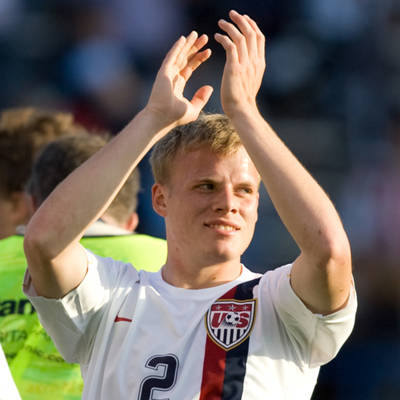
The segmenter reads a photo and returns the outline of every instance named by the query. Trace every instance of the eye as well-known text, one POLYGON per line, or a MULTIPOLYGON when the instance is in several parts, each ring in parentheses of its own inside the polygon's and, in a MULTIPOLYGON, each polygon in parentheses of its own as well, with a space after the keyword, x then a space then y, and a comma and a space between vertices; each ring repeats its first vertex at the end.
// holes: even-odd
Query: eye
POLYGON ((252 194, 254 191, 255 190, 251 187, 247 187, 248 186, 244 187, 241 187, 237 190, 241 193, 248 194, 252 194))
POLYGON ((198 185, 197 186, 198 189, 205 191, 211 191, 215 189, 215 185, 213 183, 207 182, 205 182, 198 185))

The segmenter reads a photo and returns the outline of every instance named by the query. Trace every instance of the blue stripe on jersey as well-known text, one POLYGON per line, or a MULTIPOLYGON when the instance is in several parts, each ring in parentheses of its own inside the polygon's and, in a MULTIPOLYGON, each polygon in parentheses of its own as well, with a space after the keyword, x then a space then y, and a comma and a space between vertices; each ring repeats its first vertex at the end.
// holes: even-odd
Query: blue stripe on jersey
MULTIPOLYGON (((246 340, 236 347, 226 352, 226 358, 225 373, 221 400, 239 400, 242 398, 244 377, 245 377, 249 343, 249 336, 246 340)), ((234 299, 239 300, 246 300, 253 299, 253 289, 259 282, 261 278, 258 278, 238 285, 235 292, 234 299)))

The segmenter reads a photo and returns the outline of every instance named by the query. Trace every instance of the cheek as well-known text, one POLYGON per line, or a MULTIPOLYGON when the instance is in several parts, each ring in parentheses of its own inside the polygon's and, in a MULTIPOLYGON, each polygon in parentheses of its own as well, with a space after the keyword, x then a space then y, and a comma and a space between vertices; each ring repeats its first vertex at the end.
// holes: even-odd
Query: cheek
POLYGON ((248 201, 244 204, 243 205, 242 209, 242 213, 245 219, 249 221, 254 223, 257 221, 258 217, 258 199, 254 199, 250 201, 248 201))
POLYGON ((196 194, 182 196, 180 201, 175 204, 175 208, 178 213, 180 212, 189 215, 196 215, 201 214, 210 207, 210 200, 205 196, 200 196, 196 194))

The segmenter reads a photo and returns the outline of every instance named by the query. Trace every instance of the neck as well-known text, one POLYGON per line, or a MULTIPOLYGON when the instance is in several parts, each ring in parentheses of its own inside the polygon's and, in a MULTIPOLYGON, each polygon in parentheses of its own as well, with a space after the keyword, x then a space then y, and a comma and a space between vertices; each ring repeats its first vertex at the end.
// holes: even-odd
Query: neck
POLYGON ((209 265, 205 265, 201 266, 197 265, 191 265, 180 263, 173 263, 169 258, 162 269, 163 279, 170 284, 177 287, 189 289, 202 289, 216 286, 233 281, 240 276, 242 269, 242 265, 239 260, 232 260, 209 265))

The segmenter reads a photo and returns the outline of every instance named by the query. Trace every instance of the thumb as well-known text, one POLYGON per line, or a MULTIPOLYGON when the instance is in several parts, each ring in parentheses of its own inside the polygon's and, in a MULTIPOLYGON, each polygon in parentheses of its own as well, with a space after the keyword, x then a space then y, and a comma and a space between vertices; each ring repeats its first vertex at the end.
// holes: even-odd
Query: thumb
POLYGON ((200 113, 200 112, 206 104, 211 96, 213 92, 213 88, 209 85, 205 85, 197 90, 190 102, 196 110, 200 113))

